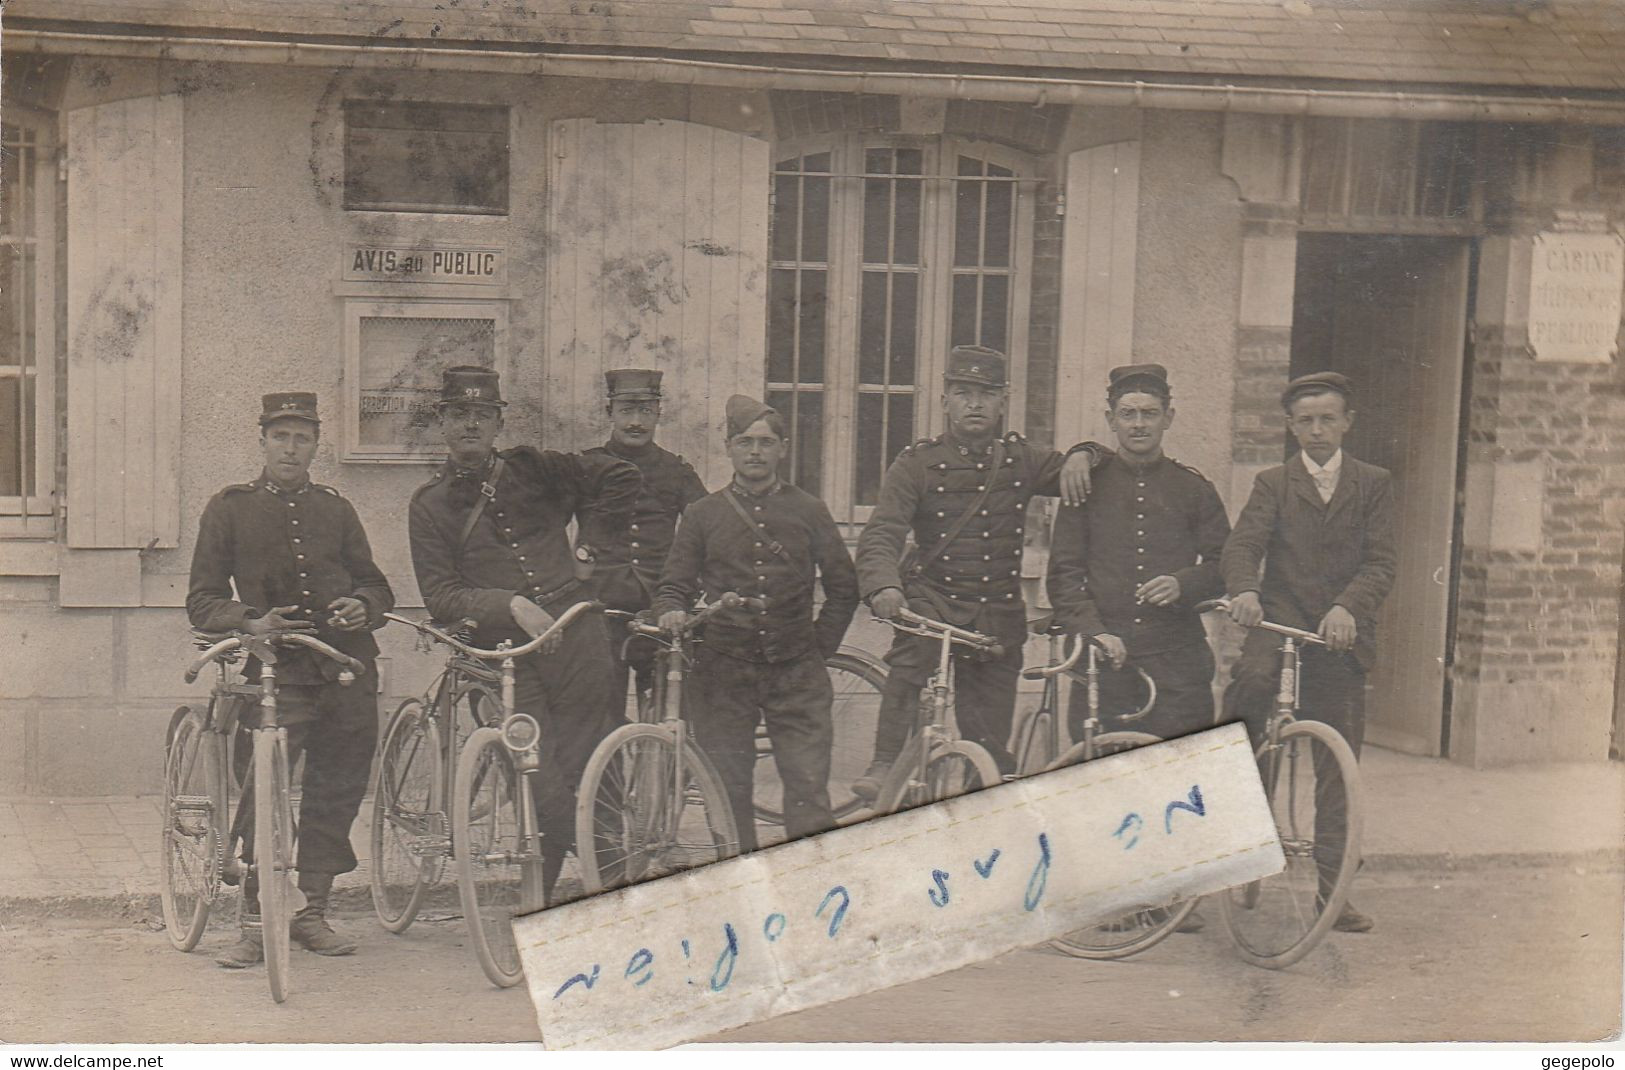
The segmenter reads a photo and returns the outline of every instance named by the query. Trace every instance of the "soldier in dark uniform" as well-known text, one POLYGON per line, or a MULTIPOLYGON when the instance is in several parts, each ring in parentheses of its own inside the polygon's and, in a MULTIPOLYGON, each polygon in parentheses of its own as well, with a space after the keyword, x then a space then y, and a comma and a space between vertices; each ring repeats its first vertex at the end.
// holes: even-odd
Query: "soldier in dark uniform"
MULTIPOLYGON (((1090 499, 1080 507, 1064 507, 1056 514, 1046 586, 1059 624, 1070 633, 1098 638, 1117 669, 1130 661, 1152 677, 1158 690, 1154 710, 1132 728, 1170 739, 1213 726, 1212 682, 1216 664, 1194 605, 1224 593, 1218 562, 1231 527, 1215 488, 1199 472, 1165 456, 1161 440, 1175 417, 1165 368, 1145 363, 1111 370, 1106 418, 1118 441, 1118 452, 1095 469, 1090 499)), ((1140 701, 1138 675, 1105 671, 1100 679, 1102 716, 1134 709, 1140 701)), ((1088 701, 1084 688, 1074 687, 1069 717, 1072 739, 1080 738, 1088 701)))
MULTIPOLYGON (((523 446, 497 452, 493 445, 504 421, 497 372, 476 365, 446 370, 439 414, 450 454, 445 466, 412 499, 408 519, 414 571, 427 608, 439 620, 471 619, 477 624, 476 642, 489 648, 506 639, 520 644, 545 631, 567 607, 594 594, 580 566, 623 535, 640 482, 635 466, 611 457, 560 453, 523 446), (573 519, 578 523, 578 546, 573 552, 566 528, 573 519)), ((575 792, 590 753, 614 725, 606 715, 612 682, 608 638, 601 614, 578 619, 555 643, 516 662, 516 709, 536 717, 542 729, 539 805, 543 842, 543 894, 550 897, 565 854, 573 844, 575 792)))
MULTIPOLYGON (((889 619, 906 605, 917 613, 998 637, 1004 653, 990 660, 961 656, 956 663, 956 714, 961 734, 987 748, 1006 775, 1015 771, 1007 746, 1027 624, 1020 577, 1026 508, 1033 495, 1062 495, 1067 501, 1081 501, 1088 491, 1089 465, 1097 449, 1082 443, 1065 455, 1029 445, 1018 433, 997 434, 1006 401, 1005 357, 981 346, 959 346, 951 351, 945 376, 943 403, 949 431, 905 449, 886 471, 872 515, 860 537, 856 557, 861 589, 875 615, 889 619), (918 549, 905 561, 904 542, 912 530, 918 549)), ((899 633, 885 658, 891 667, 881 705, 873 765, 853 786, 854 793, 871 800, 911 730, 920 689, 938 664, 938 643, 899 633)))
MULTIPOLYGON (((595 574, 601 599, 608 608, 637 613, 649 607, 680 516, 688 505, 706 496, 707 490, 694 469, 683 458, 654 444, 654 434, 662 414, 661 374, 660 370, 620 369, 606 372, 611 435, 604 445, 584 451, 587 457, 614 457, 636 465, 643 481, 633 509, 627 539, 599 548, 595 574)), ((628 666, 622 659, 622 636, 612 635, 613 685, 610 701, 612 720, 623 717, 628 666)), ((653 658, 649 644, 639 642, 630 649, 638 694, 647 694, 652 686, 653 658)))
MULTIPOLYGON (((260 425, 265 467, 258 480, 226 487, 208 502, 202 517, 192 563, 187 608, 192 626, 209 631, 242 631, 257 635, 282 630, 310 633, 362 662, 366 671, 348 687, 338 684, 339 665, 298 646, 281 652, 276 668, 279 722, 287 728, 290 764, 305 754, 296 865, 306 905, 293 919, 289 935, 307 949, 327 956, 353 953, 357 945, 336 934, 325 918, 333 878, 357 868, 349 834, 368 782, 377 729, 376 629, 395 602, 388 582, 373 560, 366 535, 354 508, 332 488, 310 482, 307 474, 320 436, 315 394, 299 392, 264 395, 260 425)), ((264 961, 256 878, 245 880, 242 938, 216 961, 237 969, 264 961)), ((233 837, 241 837, 243 861, 254 860, 252 795, 245 793, 234 822, 233 837)), ((239 777, 244 776, 251 747, 241 738, 236 753, 239 777)), ((251 663, 248 678, 257 679, 257 668, 251 663)))
POLYGON ((763 600, 765 608, 725 610, 708 621, 694 669, 695 698, 690 712, 697 743, 717 767, 727 789, 744 850, 755 850, 753 791, 756 725, 765 721, 783 787, 786 833, 793 839, 834 827, 828 785, 833 737, 831 718, 833 691, 824 660, 837 650, 858 604, 857 577, 840 533, 823 501, 778 479, 777 470, 788 444, 780 414, 759 402, 736 394, 727 404, 728 452, 736 473, 730 486, 693 504, 683 515, 654 603, 663 628, 677 630, 702 592, 713 598, 728 591, 763 600), (815 582, 822 582, 825 601, 814 617, 815 582))

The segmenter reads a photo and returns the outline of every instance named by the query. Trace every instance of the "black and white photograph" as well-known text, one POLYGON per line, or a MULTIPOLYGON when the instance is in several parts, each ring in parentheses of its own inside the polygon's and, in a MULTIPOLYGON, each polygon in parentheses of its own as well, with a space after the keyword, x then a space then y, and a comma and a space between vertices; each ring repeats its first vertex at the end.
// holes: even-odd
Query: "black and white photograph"
POLYGON ((0 1045, 498 1044, 622 1046, 592 1015, 677 1018, 670 1037, 734 1045, 809 1044, 1618 1042, 1625 996, 1625 4, 1617 0, 10 0, 0 30, 0 1045), (678 888, 696 910, 782 859, 816 897, 701 934, 645 893, 678 888), (1220 830, 1244 802, 1263 824, 1273 866, 1217 883, 1152 853, 1220 830), (1134 790, 1222 725, 1246 776, 1237 793, 1187 783, 1147 811, 1134 790), (555 968, 539 932, 616 924, 617 912, 657 935, 555 968), (886 853, 906 821, 942 823, 958 855, 920 869, 886 853), (683 1031, 681 999, 721 1006, 754 984, 769 1010, 683 1031), (907 918, 830 865, 858 843, 907 918), (814 929, 863 979, 795 958, 814 929), (963 941, 952 927, 997 886, 1014 896, 963 941), (1061 857, 1086 835, 1109 865, 1061 857))

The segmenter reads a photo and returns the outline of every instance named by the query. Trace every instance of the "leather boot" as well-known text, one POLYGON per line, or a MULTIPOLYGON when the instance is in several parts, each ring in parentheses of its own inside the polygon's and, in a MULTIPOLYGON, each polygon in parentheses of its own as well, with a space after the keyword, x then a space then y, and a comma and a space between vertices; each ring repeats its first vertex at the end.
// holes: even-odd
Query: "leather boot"
POLYGON ((252 967, 264 962, 263 939, 260 915, 245 913, 242 916, 240 937, 238 942, 226 949, 216 958, 216 962, 220 967, 230 969, 242 969, 252 967))
POLYGON ((333 878, 330 874, 302 874, 298 884, 306 900, 306 906, 295 914, 290 924, 290 938, 307 950, 321 955, 338 956, 353 954, 357 949, 357 943, 339 935, 326 920, 326 911, 333 878))

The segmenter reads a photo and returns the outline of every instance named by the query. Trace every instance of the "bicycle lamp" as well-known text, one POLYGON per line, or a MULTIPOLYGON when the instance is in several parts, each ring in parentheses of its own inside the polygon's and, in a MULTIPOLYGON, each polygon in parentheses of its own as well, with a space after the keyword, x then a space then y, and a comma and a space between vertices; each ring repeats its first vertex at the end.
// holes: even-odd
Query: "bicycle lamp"
POLYGON ((541 734, 538 722, 529 715, 518 713, 506 718, 501 730, 503 743, 513 752, 520 753, 534 749, 538 745, 541 734))

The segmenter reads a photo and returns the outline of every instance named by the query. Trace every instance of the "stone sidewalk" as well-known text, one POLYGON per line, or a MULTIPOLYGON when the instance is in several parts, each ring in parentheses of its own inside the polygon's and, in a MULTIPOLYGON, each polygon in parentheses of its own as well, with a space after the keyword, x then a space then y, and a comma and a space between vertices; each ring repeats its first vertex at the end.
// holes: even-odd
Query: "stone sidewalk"
MULTIPOLYGON (((1440 760, 1411 757, 1370 746, 1361 758, 1367 818, 1363 837, 1368 868, 1446 867, 1492 863, 1551 864, 1618 864, 1625 859, 1625 763, 1562 764, 1474 770, 1440 760)), ((160 812, 157 796, 68 798, 12 797, 0 799, 0 922, 8 912, 151 908, 156 901, 160 812)), ((369 807, 364 803, 354 842, 363 867, 339 879, 344 901, 365 899, 369 807)))

